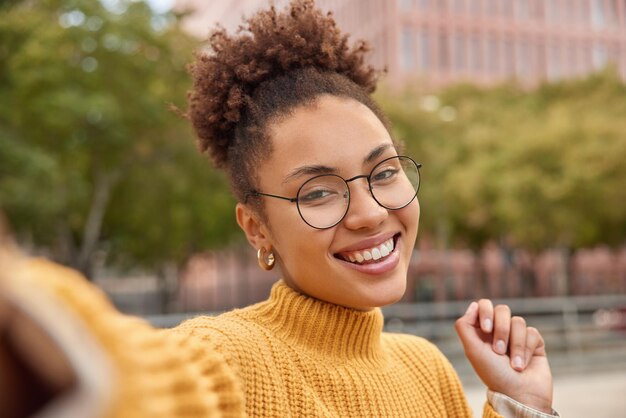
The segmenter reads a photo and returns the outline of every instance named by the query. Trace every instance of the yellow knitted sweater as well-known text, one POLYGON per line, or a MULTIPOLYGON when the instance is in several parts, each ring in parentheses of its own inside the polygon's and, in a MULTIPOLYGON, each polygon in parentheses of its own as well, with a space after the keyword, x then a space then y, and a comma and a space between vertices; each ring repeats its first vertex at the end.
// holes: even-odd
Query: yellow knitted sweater
POLYGON ((183 334, 155 329, 141 319, 123 315, 116 311, 101 291, 89 283, 75 271, 41 259, 28 259, 3 252, 0 245, 0 297, 7 298, 36 321, 66 353, 79 378, 79 386, 48 407, 47 416, 98 418, 239 418, 244 416, 242 391, 236 378, 220 354, 211 348, 211 344, 183 334))
MULTIPOLYGON (((169 417, 205 418, 216 417, 471 417, 460 383, 452 367, 435 346, 423 339, 407 335, 382 333, 383 319, 380 310, 361 312, 326 303, 298 294, 279 281, 273 288, 269 300, 247 308, 230 312, 217 317, 197 317, 169 331, 155 330, 141 320, 119 314, 98 290, 73 271, 43 260, 10 260, 0 256, 0 293, 5 294, 42 325, 67 353, 84 381, 82 397, 90 411, 73 416, 118 418, 169 417)), ((499 417, 487 402, 483 417, 499 417)))
MULTIPOLYGON (((456 373, 447 360, 434 345, 419 337, 382 332, 383 318, 380 309, 363 312, 327 303, 296 293, 280 280, 273 288, 269 299, 261 303, 215 317, 200 317, 184 322, 174 331, 196 335, 213 344, 224 356, 244 385, 246 415, 253 417, 472 417, 456 373)), ((499 417, 487 402, 483 413, 484 417, 499 417)))

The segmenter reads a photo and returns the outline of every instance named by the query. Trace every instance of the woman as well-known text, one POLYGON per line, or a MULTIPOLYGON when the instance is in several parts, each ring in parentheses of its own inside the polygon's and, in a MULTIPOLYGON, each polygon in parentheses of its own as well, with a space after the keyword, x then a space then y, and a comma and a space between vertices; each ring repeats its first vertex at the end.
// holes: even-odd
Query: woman
MULTIPOLYGON (((228 171, 238 203, 236 209, 237 220, 252 246, 258 250, 259 263, 265 268, 279 267, 281 279, 266 302, 214 318, 196 318, 178 328, 216 343, 243 382, 248 413, 254 416, 383 416, 387 415, 428 416, 469 414, 456 376, 443 356, 428 342, 411 336, 381 334, 382 318, 378 308, 398 301, 405 292, 407 270, 418 229, 419 205, 416 196, 419 185, 419 165, 407 157, 398 156, 399 146, 391 137, 386 120, 368 94, 374 90, 376 73, 363 64, 363 43, 350 50, 331 17, 321 15, 310 1, 295 1, 289 13, 261 12, 248 21, 248 30, 231 37, 221 30, 211 36, 212 55, 202 55, 193 68, 194 81, 190 112, 202 149, 210 151, 216 163, 228 171)), ((471 363, 489 388, 543 412, 551 412, 552 390, 550 372, 540 334, 517 317, 512 318, 506 305, 493 308, 488 300, 472 304, 456 326, 471 363)), ((500 397, 492 394, 493 404, 500 397)))
MULTIPOLYGON (((167 334, 153 333, 166 340, 194 341, 193 349, 222 355, 235 377, 225 372, 213 377, 207 391, 229 399, 236 410, 238 396, 231 393, 240 383, 246 415, 256 417, 345 416, 471 417, 458 377, 448 362, 432 344, 415 336, 382 333, 383 318, 379 307, 399 301, 405 291, 407 270, 417 234, 420 208, 417 199, 420 165, 400 152, 400 144, 391 137, 386 119, 368 94, 375 89, 376 72, 363 64, 364 43, 350 49, 330 16, 323 16, 308 0, 295 0, 287 12, 262 11, 247 21, 247 29, 232 37, 220 30, 211 35, 211 53, 201 54, 192 68, 194 79, 189 114, 198 135, 201 149, 210 152, 216 164, 228 172, 237 199, 236 218, 251 245, 258 251, 258 262, 263 269, 278 268, 280 279, 265 302, 216 317, 200 317, 186 322, 167 334)), ((455 325, 470 362, 490 391, 483 416, 549 416, 552 412, 552 381, 541 335, 504 306, 493 307, 488 299, 473 303, 455 325)), ((172 345, 155 338, 162 353, 173 353, 172 345)), ((191 383, 195 372, 175 379, 183 386, 191 383)), ((196 365, 195 355, 185 357, 187 368, 196 365)), ((181 353, 192 349, 180 342, 181 353)), ((213 371, 220 361, 212 359, 213 371)), ((104 343, 106 353, 114 350, 104 343)), ((127 359, 116 364, 133 363, 127 359)))

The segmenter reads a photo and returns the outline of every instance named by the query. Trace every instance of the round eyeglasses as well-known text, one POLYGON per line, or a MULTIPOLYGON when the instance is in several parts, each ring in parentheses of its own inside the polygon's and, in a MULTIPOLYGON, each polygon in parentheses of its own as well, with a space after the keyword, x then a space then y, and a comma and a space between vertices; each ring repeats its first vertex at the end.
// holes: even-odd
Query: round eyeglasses
POLYGON ((323 174, 311 178, 301 185, 296 196, 292 198, 255 191, 250 192, 248 196, 263 196, 277 198, 296 203, 299 213, 304 222, 315 229, 327 229, 333 227, 342 221, 348 211, 350 204, 350 191, 348 183, 361 178, 367 179, 369 190, 374 200, 381 206, 390 210, 396 210, 401 209, 410 204, 416 196, 420 185, 419 167, 423 166, 407 156, 394 156, 379 162, 368 175, 360 175, 347 179, 335 174, 323 174))

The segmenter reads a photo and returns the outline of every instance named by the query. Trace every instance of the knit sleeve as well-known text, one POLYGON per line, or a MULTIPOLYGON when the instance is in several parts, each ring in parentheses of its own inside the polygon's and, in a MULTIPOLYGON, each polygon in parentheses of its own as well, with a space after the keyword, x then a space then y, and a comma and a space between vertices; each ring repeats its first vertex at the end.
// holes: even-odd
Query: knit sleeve
MULTIPOLYGON (((109 393, 100 411, 81 416, 100 416, 109 418, 152 417, 243 417, 243 396, 237 380, 221 356, 208 344, 192 337, 155 329, 141 319, 123 315, 115 310, 103 293, 76 272, 42 259, 21 259, 12 261, 9 269, 3 259, 3 270, 0 276, 0 289, 6 297, 36 322, 64 351, 83 383, 83 395, 97 387, 99 392, 109 393)), ((57 413, 46 416, 68 416, 58 409, 68 406, 61 402, 54 406, 57 413)), ((73 393, 75 400, 81 402, 81 394, 73 393)), ((82 395, 82 402, 89 398, 82 395)))

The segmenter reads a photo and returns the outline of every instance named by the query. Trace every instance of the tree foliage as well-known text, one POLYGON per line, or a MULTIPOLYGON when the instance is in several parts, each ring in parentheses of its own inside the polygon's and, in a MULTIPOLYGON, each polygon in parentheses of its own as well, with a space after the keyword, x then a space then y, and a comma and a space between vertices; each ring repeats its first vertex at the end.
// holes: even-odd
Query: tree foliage
POLYGON ((423 209, 421 230, 435 234, 448 243, 457 239, 477 245, 489 238, 508 238, 519 244, 534 248, 558 245, 577 247, 599 243, 621 244, 626 238, 626 87, 614 70, 609 69, 586 78, 542 85, 530 91, 514 84, 485 88, 469 85, 453 86, 435 96, 406 94, 399 96, 383 95, 381 99, 393 122, 396 134, 405 139, 408 148, 424 166, 421 199, 423 209))
MULTIPOLYGON (((185 68, 199 42, 182 32, 176 15, 156 15, 142 1, 37 0, 0 2, 0 210, 7 214, 21 241, 89 274, 98 255, 104 254, 112 264, 157 268, 164 263, 181 263, 193 252, 226 245, 239 233, 234 221, 233 202, 224 177, 214 171, 196 149, 189 123, 170 110, 171 104, 184 108, 190 81, 185 68)), ((381 94, 379 99, 392 120, 395 135, 405 140, 408 153, 424 164, 420 199, 422 207, 421 233, 434 233, 446 245, 458 239, 477 246, 489 238, 509 238, 522 245, 536 248, 557 245, 575 247, 597 243, 620 244, 626 237, 626 85, 612 70, 581 79, 542 85, 531 90, 512 84, 486 88, 469 85, 453 86, 432 96, 411 92, 381 94)))
POLYGON ((21 240, 37 248, 46 248, 52 256, 89 274, 96 254, 104 250, 110 257, 140 266, 183 260, 190 250, 223 245, 235 231, 231 201, 224 180, 213 171, 196 150, 189 124, 170 109, 171 105, 185 107, 185 94, 190 85, 186 67, 199 43, 182 31, 175 15, 155 15, 146 3, 139 1, 40 0, 5 3, 0 12, 0 206, 8 215, 21 240))

